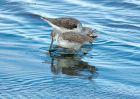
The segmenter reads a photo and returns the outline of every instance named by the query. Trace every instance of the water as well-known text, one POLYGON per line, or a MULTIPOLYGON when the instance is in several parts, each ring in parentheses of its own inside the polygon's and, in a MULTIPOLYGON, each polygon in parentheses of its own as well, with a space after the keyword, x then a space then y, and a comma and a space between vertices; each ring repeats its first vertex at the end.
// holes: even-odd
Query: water
POLYGON ((100 0, 102 1, 94 0, 60 0, 62 1, 54 0, 25 0, 27 1, 19 0, 1 0, 0 3, 1 4, 0 9, 0 99, 140 99, 140 30, 140 0, 100 0), (48 50, 50 42, 50 33, 52 29, 48 24, 37 17, 33 16, 33 14, 39 14, 45 16, 52 17, 71 16, 77 18, 85 25, 89 26, 98 30, 99 32, 98 37, 93 45, 91 50, 85 55, 81 57, 64 56, 50 57, 48 53, 48 50))

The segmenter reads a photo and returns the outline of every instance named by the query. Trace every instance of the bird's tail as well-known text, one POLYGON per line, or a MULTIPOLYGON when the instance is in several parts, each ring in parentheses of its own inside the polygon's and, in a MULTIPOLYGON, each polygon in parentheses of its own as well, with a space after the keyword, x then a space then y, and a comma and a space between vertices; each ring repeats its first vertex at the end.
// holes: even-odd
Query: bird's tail
POLYGON ((49 19, 48 17, 37 14, 32 14, 33 16, 38 17, 46 21, 49 21, 50 17, 49 19))
POLYGON ((85 34, 90 37, 95 38, 97 37, 97 34, 93 33, 88 33, 90 34, 85 34))
POLYGON ((49 18, 48 17, 40 16, 41 19, 45 21, 49 21, 49 18))
POLYGON ((40 16, 40 18, 48 23, 51 27, 59 29, 59 28, 56 24, 56 19, 55 18, 51 18, 42 16, 40 16))
POLYGON ((95 40, 95 38, 90 38, 89 43, 93 43, 95 40))

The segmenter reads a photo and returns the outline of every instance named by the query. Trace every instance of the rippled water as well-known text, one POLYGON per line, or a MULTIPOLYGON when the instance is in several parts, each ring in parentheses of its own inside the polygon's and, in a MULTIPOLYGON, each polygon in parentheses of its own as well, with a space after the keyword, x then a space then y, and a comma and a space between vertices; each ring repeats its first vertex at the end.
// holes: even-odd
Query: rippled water
POLYGON ((140 0, 100 0, 102 1, 96 0, 45 0, 25 0, 27 1, 19 0, 1 0, 0 3, 1 4, 0 9, 0 99, 69 99, 140 99, 140 0), (92 47, 88 54, 81 57, 64 56, 50 57, 48 54, 48 49, 50 42, 50 33, 52 29, 47 23, 42 21, 40 18, 33 16, 33 14, 39 14, 45 16, 52 17, 71 16, 79 19, 85 25, 89 26, 98 30, 99 32, 98 37, 92 47))

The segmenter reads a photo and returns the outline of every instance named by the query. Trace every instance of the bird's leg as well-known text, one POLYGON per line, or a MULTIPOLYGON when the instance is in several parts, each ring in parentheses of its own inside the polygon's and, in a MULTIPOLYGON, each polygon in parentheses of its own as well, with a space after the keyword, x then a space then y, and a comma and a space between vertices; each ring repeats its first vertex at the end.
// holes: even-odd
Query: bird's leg
POLYGON ((52 30, 51 35, 51 43, 49 48, 49 52, 55 51, 53 50, 52 50, 54 38, 53 40, 54 35, 52 30))
POLYGON ((51 39, 51 43, 49 48, 49 52, 53 51, 52 50, 53 42, 53 36, 51 39))

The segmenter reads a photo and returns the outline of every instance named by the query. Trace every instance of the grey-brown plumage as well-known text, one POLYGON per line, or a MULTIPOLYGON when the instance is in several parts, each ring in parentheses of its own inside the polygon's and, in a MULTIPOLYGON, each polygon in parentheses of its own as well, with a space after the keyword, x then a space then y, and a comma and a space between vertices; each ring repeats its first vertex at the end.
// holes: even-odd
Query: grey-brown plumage
POLYGON ((48 24, 50 24, 53 28, 55 30, 58 32, 63 33, 72 31, 70 32, 74 32, 86 35, 93 38, 97 37, 97 35, 93 29, 89 27, 82 26, 81 22, 77 19, 70 17, 65 17, 55 18, 51 18, 40 16, 42 19, 48 22, 48 24))
POLYGON ((46 20, 59 27, 67 28, 68 29, 72 29, 77 28, 77 25, 80 24, 81 25, 80 21, 74 18, 68 17, 54 18, 41 17, 45 20, 46 20))
MULTIPOLYGON (((82 45, 84 44, 93 43, 94 39, 91 37, 87 36, 87 35, 75 32, 70 32, 60 33, 56 33, 58 32, 53 30, 51 34, 52 38, 52 42, 53 42, 53 39, 57 41, 58 46, 65 48, 74 49, 75 50, 79 50, 82 45)), ((52 47, 52 43, 51 44, 52 47)))
POLYGON ((51 34, 52 38, 52 42, 50 48, 51 49, 53 42, 53 40, 56 40, 59 47, 60 46, 64 48, 68 48, 76 50, 78 50, 83 44, 92 43, 94 39, 92 39, 98 36, 93 33, 93 29, 88 27, 83 27, 80 21, 74 18, 69 17, 53 18, 44 17, 40 16, 43 20, 47 21, 50 26, 52 26, 53 30, 51 34))
POLYGON ((93 42, 93 38, 89 37, 89 36, 78 33, 72 32, 67 32, 62 34, 61 33, 63 40, 68 40, 70 42, 83 44, 86 43, 92 43, 93 42))

